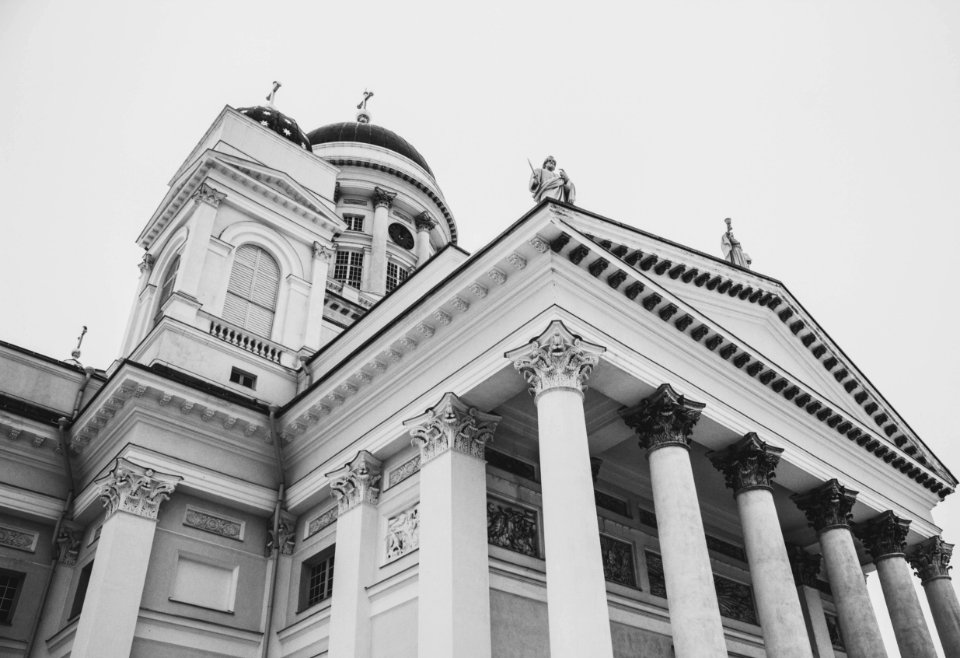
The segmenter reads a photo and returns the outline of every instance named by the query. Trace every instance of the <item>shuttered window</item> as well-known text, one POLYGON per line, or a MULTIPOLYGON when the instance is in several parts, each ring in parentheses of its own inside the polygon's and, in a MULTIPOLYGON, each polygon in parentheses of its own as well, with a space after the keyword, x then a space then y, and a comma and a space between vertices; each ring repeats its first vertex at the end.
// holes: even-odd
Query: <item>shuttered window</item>
POLYGON ((159 291, 157 309, 154 322, 159 322, 161 315, 162 307, 172 294, 178 271, 180 262, 180 256, 178 253, 172 260, 168 266, 161 281, 159 291))
POLYGON ((270 338, 276 309, 280 274, 279 267, 274 259, 261 248, 251 245, 244 245, 237 249, 230 278, 223 314, 225 320, 264 337, 270 338))

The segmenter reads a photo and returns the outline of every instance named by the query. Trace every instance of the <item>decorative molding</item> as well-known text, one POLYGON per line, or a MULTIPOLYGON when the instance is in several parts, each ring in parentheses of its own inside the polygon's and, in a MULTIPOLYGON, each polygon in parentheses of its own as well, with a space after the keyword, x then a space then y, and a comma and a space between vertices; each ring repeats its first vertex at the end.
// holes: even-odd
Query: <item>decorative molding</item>
POLYGON ((481 299, 487 296, 488 292, 487 288, 481 284, 477 282, 470 285, 470 290, 473 295, 481 299))
POLYGON ((198 188, 193 193, 190 198, 197 204, 201 203, 206 203, 214 208, 218 208, 222 201, 226 198, 226 194, 215 190, 204 182, 200 184, 198 188))
POLYGON ((550 247, 547 240, 539 235, 535 235, 534 237, 529 240, 529 244, 539 253, 542 254, 547 253, 550 247))
POLYGON ((332 480, 331 488, 338 502, 339 514, 343 514, 361 504, 377 505, 379 501, 380 490, 378 486, 381 479, 382 462, 366 450, 360 450, 354 459, 339 469, 325 475, 332 480))
POLYGON ((64 525, 60 527, 56 540, 56 552, 59 563, 69 567, 75 566, 82 546, 83 531, 75 528, 64 525))
POLYGON ((795 494, 790 496, 800 510, 804 512, 810 525, 819 533, 834 528, 849 528, 852 516, 851 509, 859 492, 845 488, 837 479, 832 479, 822 485, 804 494, 795 494))
POLYGON ((387 523, 385 540, 386 546, 386 559, 390 561, 405 555, 419 547, 419 503, 388 519, 387 523))
POLYGON ((326 247, 319 242, 314 241, 312 247, 313 258, 324 262, 328 264, 332 262, 335 255, 335 250, 326 247))
POLYGON ((437 224, 436 220, 433 219, 427 211, 423 211, 415 217, 414 221, 415 227, 418 232, 425 231, 431 231, 437 224))
POLYGON ((905 557, 906 538, 909 531, 910 521, 896 516, 893 511, 888 510, 864 523, 855 524, 852 529, 870 553, 875 562, 881 559, 891 557, 905 557))
POLYGON ((527 261, 521 255, 516 252, 512 252, 507 258, 508 262, 512 265, 514 269, 518 271, 522 270, 526 267, 527 261))
POLYGON ((375 208, 383 207, 390 208, 397 194, 396 192, 392 192, 383 188, 376 186, 374 189, 373 199, 375 208))
POLYGON ((908 558, 923 585, 932 580, 942 578, 950 578, 949 572, 952 568, 949 564, 955 544, 945 543, 939 535, 927 539, 912 547, 908 554, 908 558))
POLYGON ((634 559, 634 548, 632 543, 600 533, 600 542, 604 576, 604 580, 632 588, 637 588, 636 573, 634 559))
POLYGON ((469 308, 469 303, 460 296, 455 296, 452 301, 452 304, 457 311, 462 312, 466 312, 469 308))
POLYGON ((31 553, 35 553, 39 537, 39 533, 7 525, 0 525, 0 546, 31 553))
POLYGON ((427 338, 432 337, 435 333, 435 329, 431 326, 421 321, 416 327, 418 332, 423 336, 427 338))
POLYGON ((230 539, 242 542, 244 538, 245 522, 204 510, 188 505, 185 511, 182 525, 230 539))
POLYGON ((736 443, 723 450, 706 454, 715 467, 724 474, 727 487, 733 490, 735 495, 754 489, 763 489, 772 490, 772 483, 783 449, 774 447, 759 439, 756 433, 750 432, 736 443))
POLYGON ((334 506, 327 510, 308 522, 304 539, 311 537, 326 528, 336 523, 338 516, 338 506, 334 506))
POLYGON ((142 255, 143 256, 139 264, 138 263, 138 268, 142 274, 143 273, 152 271, 155 264, 155 260, 154 256, 147 252, 142 255))
POLYGON ((284 555, 292 555, 295 547, 296 538, 295 535, 295 523, 286 519, 281 519, 277 527, 276 538, 274 535, 274 531, 271 519, 267 519, 267 536, 264 553, 265 557, 271 557, 275 550, 284 555))
POLYGON ((152 469, 143 467, 123 458, 118 458, 109 474, 96 482, 101 500, 106 508, 108 517, 119 511, 129 513, 156 521, 161 503, 168 499, 182 479, 180 476, 158 473, 152 469))
POLYGON ((420 448, 421 456, 421 467, 433 459, 450 450, 484 460, 484 446, 491 441, 501 416, 486 413, 465 404, 452 392, 448 392, 441 398, 440 402, 425 413, 404 422, 404 426, 410 428, 412 443, 420 448))
POLYGON ((505 274, 500 270, 495 268, 488 272, 488 277, 498 285, 502 285, 506 282, 507 278, 505 274))
POLYGON ((421 454, 416 455, 396 468, 390 471, 388 477, 388 488, 395 486, 420 471, 421 461, 421 454))
POLYGON ((523 376, 536 400, 542 393, 552 390, 573 390, 581 394, 586 388, 586 382, 602 354, 606 351, 603 347, 584 341, 578 336, 571 333, 561 321, 555 319, 541 335, 527 345, 507 352, 505 358, 510 359, 518 372, 523 376))
POLYGON ((447 313, 442 310, 438 310, 434 312, 433 316, 437 321, 440 325, 445 326, 450 324, 453 318, 447 313))
POLYGON ((680 446, 688 448, 693 428, 699 420, 705 404, 689 400, 679 394, 668 384, 661 384, 654 394, 643 400, 633 407, 619 411, 621 416, 626 424, 635 431, 642 447, 650 452, 665 446, 680 446))
POLYGON ((538 515, 536 510, 525 507, 504 502, 498 499, 488 498, 487 507, 487 532, 489 544, 536 558, 540 558, 539 543, 538 515))
POLYGON ((788 556, 796 585, 818 588, 818 576, 821 566, 822 556, 818 554, 810 554, 800 546, 794 545, 787 545, 788 556))

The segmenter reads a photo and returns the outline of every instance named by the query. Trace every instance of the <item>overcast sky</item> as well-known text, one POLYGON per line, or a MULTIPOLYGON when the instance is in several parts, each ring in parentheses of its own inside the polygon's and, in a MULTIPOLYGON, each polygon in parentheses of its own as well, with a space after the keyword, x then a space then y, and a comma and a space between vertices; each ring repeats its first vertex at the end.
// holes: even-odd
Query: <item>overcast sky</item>
MULTIPOLYGON (((458 221, 462 247, 474 252, 530 208, 527 157, 537 164, 550 152, 576 182, 580 206, 717 256, 727 216, 758 271, 781 280, 955 474, 960 474, 960 445, 955 427, 960 390, 955 269, 960 241, 960 4, 955 1, 633 2, 629 11, 597 1, 572 4, 365 2, 60 2, 0 0, 0 214, 0 339, 67 359, 82 325, 89 325, 82 361, 105 369, 117 355, 138 277, 136 237, 164 194, 168 180, 225 104, 240 107, 262 103, 273 79, 283 82, 276 104, 308 131, 323 124, 352 119, 363 88, 371 88, 373 121, 406 136, 428 160, 458 221)), ((947 540, 960 543, 960 506, 956 494, 934 512, 947 540)))

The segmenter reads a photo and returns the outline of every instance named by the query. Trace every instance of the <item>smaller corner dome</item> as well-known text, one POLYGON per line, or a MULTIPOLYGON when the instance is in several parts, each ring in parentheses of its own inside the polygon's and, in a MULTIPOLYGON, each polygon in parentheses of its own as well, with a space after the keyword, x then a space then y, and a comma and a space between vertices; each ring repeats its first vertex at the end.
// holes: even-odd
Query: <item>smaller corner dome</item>
POLYGON ((280 112, 276 108, 268 106, 256 106, 254 107, 238 108, 238 112, 272 131, 287 140, 306 150, 310 151, 310 140, 298 125, 296 121, 280 112))
POLYGON ((417 164, 433 177, 434 175, 426 160, 412 144, 402 137, 390 130, 381 126, 369 123, 355 122, 341 122, 320 127, 310 132, 308 136, 310 144, 315 145, 337 142, 350 142, 370 144, 384 148, 407 158, 417 164))

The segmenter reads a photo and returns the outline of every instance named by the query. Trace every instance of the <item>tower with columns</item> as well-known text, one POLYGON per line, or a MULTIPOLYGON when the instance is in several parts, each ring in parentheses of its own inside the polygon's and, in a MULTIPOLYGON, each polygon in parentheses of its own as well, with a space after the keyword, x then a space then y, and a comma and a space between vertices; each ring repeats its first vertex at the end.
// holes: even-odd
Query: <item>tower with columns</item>
POLYGON ((949 572, 952 548, 933 521, 932 509, 958 486, 955 478, 781 282, 643 231, 643 217, 606 218, 562 202, 543 201, 473 256, 457 247, 458 228, 431 168, 411 143, 370 121, 370 112, 307 133, 272 105, 223 110, 186 159, 138 239, 145 256, 120 360, 100 371, 0 343, 0 631, 0 656, 62 657, 203 656, 382 658, 867 657, 888 655, 863 578, 877 572, 901 656, 960 656, 960 608, 949 572), (915 583, 922 584, 935 623, 924 619, 915 583))

